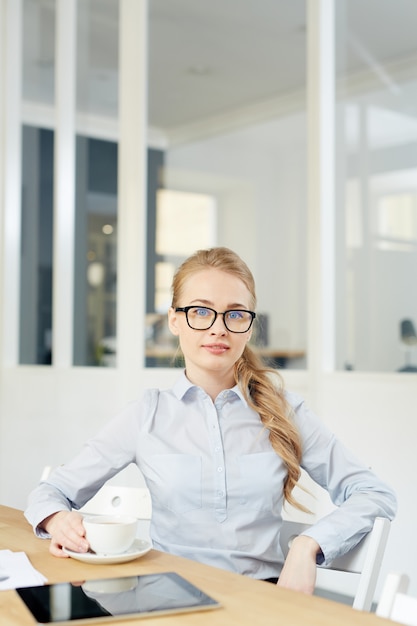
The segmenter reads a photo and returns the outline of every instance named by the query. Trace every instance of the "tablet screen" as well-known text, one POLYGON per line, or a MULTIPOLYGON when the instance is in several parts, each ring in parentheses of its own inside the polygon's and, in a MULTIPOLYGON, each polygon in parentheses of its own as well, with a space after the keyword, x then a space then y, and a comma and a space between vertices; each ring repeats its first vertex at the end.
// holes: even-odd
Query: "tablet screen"
POLYGON ((73 623, 87 623, 97 619, 104 621, 124 617, 137 617, 217 608, 221 605, 215 600, 177 574, 171 572, 165 573, 123 577, 110 579, 87 580, 82 583, 64 583, 15 589, 39 624, 73 623))

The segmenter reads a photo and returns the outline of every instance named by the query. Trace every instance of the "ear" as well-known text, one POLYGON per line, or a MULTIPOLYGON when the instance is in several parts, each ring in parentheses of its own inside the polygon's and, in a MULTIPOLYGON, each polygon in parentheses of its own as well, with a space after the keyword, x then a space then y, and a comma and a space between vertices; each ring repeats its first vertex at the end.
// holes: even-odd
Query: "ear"
POLYGON ((173 307, 169 307, 171 308, 168 311, 168 326, 170 331, 174 336, 178 336, 179 334, 178 325, 177 327, 178 318, 176 313, 173 307))

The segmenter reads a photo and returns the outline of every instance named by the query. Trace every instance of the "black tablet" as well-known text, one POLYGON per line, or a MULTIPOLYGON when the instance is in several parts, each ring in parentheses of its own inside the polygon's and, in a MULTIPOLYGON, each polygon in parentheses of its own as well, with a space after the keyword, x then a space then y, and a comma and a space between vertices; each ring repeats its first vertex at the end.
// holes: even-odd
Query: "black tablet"
POLYGON ((137 618, 170 613, 177 613, 212 609, 220 607, 219 603, 176 573, 163 573, 106 579, 88 580, 81 583, 63 583, 16 589, 18 594, 39 624, 87 624, 98 620, 103 621, 127 618, 137 618))

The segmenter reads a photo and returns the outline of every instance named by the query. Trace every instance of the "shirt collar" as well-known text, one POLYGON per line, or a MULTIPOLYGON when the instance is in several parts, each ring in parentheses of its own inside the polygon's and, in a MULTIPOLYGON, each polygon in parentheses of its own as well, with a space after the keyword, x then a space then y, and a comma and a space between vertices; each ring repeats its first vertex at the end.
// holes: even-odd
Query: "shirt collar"
MULTIPOLYGON (((192 389, 196 390, 200 388, 199 387, 190 382, 186 376, 185 369, 177 380, 173 387, 173 392, 176 397, 180 400, 182 400, 188 392, 189 393, 192 389)), ((230 393, 234 393, 241 401, 247 408, 247 403, 239 386, 235 385, 234 387, 230 389, 230 393)))

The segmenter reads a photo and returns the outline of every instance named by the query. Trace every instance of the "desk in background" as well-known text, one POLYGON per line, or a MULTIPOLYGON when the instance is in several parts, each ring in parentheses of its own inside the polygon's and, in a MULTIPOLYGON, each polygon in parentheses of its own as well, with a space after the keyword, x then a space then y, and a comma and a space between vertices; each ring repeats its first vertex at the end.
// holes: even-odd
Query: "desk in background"
MULTIPOLYGON (((176 572, 222 603, 222 608, 212 611, 145 618, 135 621, 142 626, 253 626, 257 624, 264 626, 363 626, 385 626, 387 622, 373 614, 356 611, 343 604, 278 588, 274 585, 205 565, 183 558, 152 550, 141 558, 124 564, 102 565, 87 564, 71 559, 60 559, 49 554, 49 541, 36 538, 21 511, 0 505, 0 549, 25 552, 34 567, 44 575, 50 583, 134 575, 172 571, 176 572)), ((15 591, 0 591, 0 622, 2 626, 34 626, 34 621, 15 591)), ((116 626, 126 626, 134 620, 118 620, 110 622, 116 626)))
MULTIPOLYGON (((146 348, 145 358, 147 367, 162 367, 183 366, 182 358, 178 356, 178 351, 168 346, 156 345, 146 348)), ((255 350, 265 361, 268 366, 281 369, 286 367, 289 360, 303 358, 307 354, 301 350, 277 349, 265 347, 256 347, 255 350)))

